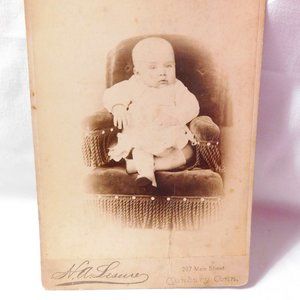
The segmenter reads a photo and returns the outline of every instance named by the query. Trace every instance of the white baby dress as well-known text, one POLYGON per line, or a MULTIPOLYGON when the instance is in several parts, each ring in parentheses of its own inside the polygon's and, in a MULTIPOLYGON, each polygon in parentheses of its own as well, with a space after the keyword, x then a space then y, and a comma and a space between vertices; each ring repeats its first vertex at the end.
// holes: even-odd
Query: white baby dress
POLYGON ((176 79, 175 83, 159 88, 148 87, 141 82, 134 75, 129 79, 116 84, 110 88, 106 89, 103 98, 104 107, 111 112, 115 104, 123 104, 127 109, 129 123, 118 136, 118 143, 110 149, 109 154, 110 158, 116 161, 126 157, 133 148, 138 148, 148 153, 158 156, 162 156, 165 151, 171 148, 181 149, 185 147, 189 140, 193 140, 193 136, 186 125, 199 114, 199 105, 195 96, 184 86, 182 82, 176 79))

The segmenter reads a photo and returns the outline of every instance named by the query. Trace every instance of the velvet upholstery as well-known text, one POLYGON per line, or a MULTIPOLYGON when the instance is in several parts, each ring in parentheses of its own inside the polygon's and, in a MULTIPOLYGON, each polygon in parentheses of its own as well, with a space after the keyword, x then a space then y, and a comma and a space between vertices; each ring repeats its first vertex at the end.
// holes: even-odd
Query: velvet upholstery
POLYGON ((88 190, 98 194, 112 194, 135 195, 155 194, 170 196, 191 196, 208 197, 222 195, 222 180, 220 175, 208 169, 204 170, 198 169, 179 171, 178 172, 162 171, 156 173, 157 182, 159 188, 155 190, 147 188, 139 187, 135 184, 136 174, 128 175, 126 171, 123 167, 118 166, 110 168, 106 167, 96 168, 91 172, 87 179, 86 185, 88 190))

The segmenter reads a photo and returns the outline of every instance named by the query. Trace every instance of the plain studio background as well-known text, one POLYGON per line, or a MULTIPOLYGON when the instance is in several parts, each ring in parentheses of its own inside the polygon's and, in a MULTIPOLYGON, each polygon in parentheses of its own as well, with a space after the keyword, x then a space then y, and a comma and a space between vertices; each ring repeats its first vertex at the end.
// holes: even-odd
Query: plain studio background
POLYGON ((95 299, 99 297, 114 298, 127 296, 132 298, 145 297, 151 298, 160 295, 174 298, 208 296, 222 299, 259 298, 270 297, 274 299, 299 299, 300 293, 298 288, 300 275, 299 267, 300 259, 300 205, 299 200, 300 182, 300 0, 269 0, 267 6, 263 62, 257 137, 254 197, 252 228, 251 277, 247 287, 238 289, 182 290, 93 291, 85 292, 47 292, 41 287, 39 269, 38 216, 37 212, 29 94, 23 0, 0 0, 0 206, 1 241, 0 250, 2 265, 0 275, 0 280, 7 287, 0 291, 9 300, 21 295, 47 299, 95 299))

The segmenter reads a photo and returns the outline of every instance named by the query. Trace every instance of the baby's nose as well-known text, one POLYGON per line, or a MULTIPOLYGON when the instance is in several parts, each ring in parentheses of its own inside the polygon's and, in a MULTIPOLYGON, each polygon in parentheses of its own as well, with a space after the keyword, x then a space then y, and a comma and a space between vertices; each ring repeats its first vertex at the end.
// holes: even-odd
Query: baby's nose
POLYGON ((159 75, 162 76, 166 76, 166 72, 165 68, 161 68, 159 71, 159 75))

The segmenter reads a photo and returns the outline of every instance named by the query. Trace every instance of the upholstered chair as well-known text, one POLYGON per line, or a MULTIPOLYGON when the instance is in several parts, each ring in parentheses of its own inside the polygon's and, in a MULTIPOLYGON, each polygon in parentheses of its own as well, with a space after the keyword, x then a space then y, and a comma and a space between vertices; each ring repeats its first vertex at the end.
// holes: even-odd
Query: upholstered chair
MULTIPOLYGON (((92 169, 86 179, 85 186, 87 192, 97 196, 98 207, 104 213, 113 215, 124 223, 131 226, 166 229, 166 228, 185 229, 198 228, 206 219, 210 219, 221 204, 223 191, 223 171, 220 148, 220 136, 224 107, 224 103, 218 97, 215 80, 213 63, 209 57, 197 43, 180 36, 160 35, 172 44, 175 53, 176 67, 176 75, 198 99, 200 107, 200 115, 193 120, 188 125, 197 142, 193 147, 194 151, 194 157, 187 165, 175 170, 156 172, 158 186, 157 190, 137 186, 135 182, 137 174, 128 174, 124 165, 109 161, 108 150, 117 140, 116 134, 121 131, 114 127, 112 114, 103 109, 88 117, 83 122, 83 154, 86 165, 92 169)), ((109 87, 123 80, 128 79, 133 75, 133 65, 131 57, 131 52, 135 44, 147 36, 140 36, 120 42, 107 56, 106 77, 106 86, 109 87)))

